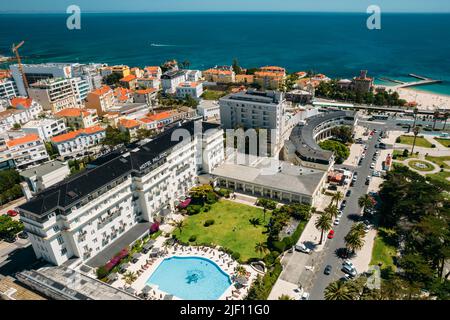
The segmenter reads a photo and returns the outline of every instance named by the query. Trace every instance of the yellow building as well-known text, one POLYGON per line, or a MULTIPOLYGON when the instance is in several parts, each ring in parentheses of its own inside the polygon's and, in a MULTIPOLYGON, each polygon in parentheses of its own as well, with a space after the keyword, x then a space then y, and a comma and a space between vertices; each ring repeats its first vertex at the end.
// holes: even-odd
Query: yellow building
POLYGON ((115 100, 114 91, 110 87, 106 85, 89 93, 86 99, 86 103, 85 104, 86 108, 93 109, 97 110, 98 115, 103 115, 110 108, 115 104, 115 100))
POLYGON ((286 75, 286 71, 284 68, 275 66, 264 66, 266 67, 261 67, 259 71, 255 72, 254 82, 260 86, 265 89, 278 89, 283 86, 286 75))
POLYGON ((240 74, 236 75, 236 82, 238 83, 249 84, 253 84, 254 82, 254 75, 253 75, 240 74))
POLYGON ((225 83, 232 83, 236 82, 236 76, 234 71, 215 68, 212 68, 207 70, 203 71, 203 75, 206 81, 210 82, 225 83))

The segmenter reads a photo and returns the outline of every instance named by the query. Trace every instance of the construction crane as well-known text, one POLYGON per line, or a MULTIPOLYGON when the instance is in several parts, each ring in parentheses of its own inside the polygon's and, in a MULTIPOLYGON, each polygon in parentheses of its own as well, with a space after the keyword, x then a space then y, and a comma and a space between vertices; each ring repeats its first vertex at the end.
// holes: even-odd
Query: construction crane
POLYGON ((18 49, 24 45, 25 41, 22 41, 16 46, 14 43, 12 47, 12 51, 16 56, 16 57, 18 64, 19 70, 22 76, 23 81, 25 89, 25 90, 28 94, 28 86, 29 88, 28 82, 26 78, 25 71, 24 73, 22 62, 21 64, 21 59, 19 54, 18 49))

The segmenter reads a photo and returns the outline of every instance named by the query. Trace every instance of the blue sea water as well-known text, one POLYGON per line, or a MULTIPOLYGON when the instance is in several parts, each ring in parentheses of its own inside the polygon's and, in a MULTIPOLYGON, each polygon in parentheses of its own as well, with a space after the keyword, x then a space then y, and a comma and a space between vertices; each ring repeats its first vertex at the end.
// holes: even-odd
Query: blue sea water
POLYGON ((199 257, 174 257, 163 260, 148 280, 147 285, 156 285, 163 291, 185 300, 216 300, 220 298, 227 289, 231 286, 231 282, 229 276, 222 271, 215 263, 207 259, 199 257))
POLYGON ((26 62, 58 61, 63 62, 101 62, 139 66, 159 64, 168 59, 174 58, 180 61, 189 60, 192 68, 206 68, 219 64, 231 64, 235 57, 244 67, 256 67, 269 64, 285 66, 289 71, 313 70, 335 77, 352 77, 362 69, 368 69, 371 76, 403 79, 412 73, 443 80, 443 84, 420 88, 450 95, 450 14, 382 14, 381 30, 369 30, 366 26, 367 14, 341 13, 133 13, 95 14, 82 14, 81 21, 81 30, 67 30, 66 25, 67 15, 49 14, 22 15, 16 14, 0 15, 0 55, 11 55, 10 49, 12 44, 25 39, 26 43, 21 52, 27 57, 26 62))

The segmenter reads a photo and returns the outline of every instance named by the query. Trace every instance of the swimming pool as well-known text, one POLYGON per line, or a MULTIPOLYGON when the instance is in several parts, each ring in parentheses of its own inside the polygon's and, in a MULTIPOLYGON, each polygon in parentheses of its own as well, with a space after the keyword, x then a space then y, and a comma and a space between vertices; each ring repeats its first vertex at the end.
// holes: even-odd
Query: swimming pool
POLYGON ((226 290, 230 287, 232 283, 229 276, 215 263, 208 259, 200 257, 175 257, 164 259, 147 281, 147 285, 157 285, 160 290, 173 295, 179 298, 187 300, 216 300, 220 298, 226 290))

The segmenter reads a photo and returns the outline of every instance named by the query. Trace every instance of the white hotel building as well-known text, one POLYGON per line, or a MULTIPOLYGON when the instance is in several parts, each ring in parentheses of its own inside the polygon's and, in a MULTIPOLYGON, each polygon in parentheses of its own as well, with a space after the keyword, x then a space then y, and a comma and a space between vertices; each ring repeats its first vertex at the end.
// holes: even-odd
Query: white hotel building
POLYGON ((113 248, 116 240, 127 234, 134 234, 137 229, 144 226, 143 232, 147 232, 149 224, 174 209, 181 197, 185 195, 191 187, 197 184, 199 171, 208 171, 222 163, 224 158, 223 139, 223 131, 216 125, 198 122, 190 122, 180 126, 167 130, 153 140, 133 150, 119 154, 99 165, 42 192, 28 202, 19 207, 21 218, 29 235, 36 256, 59 266, 70 259, 88 264, 98 256, 103 255, 102 251, 119 251, 123 248, 113 248))

